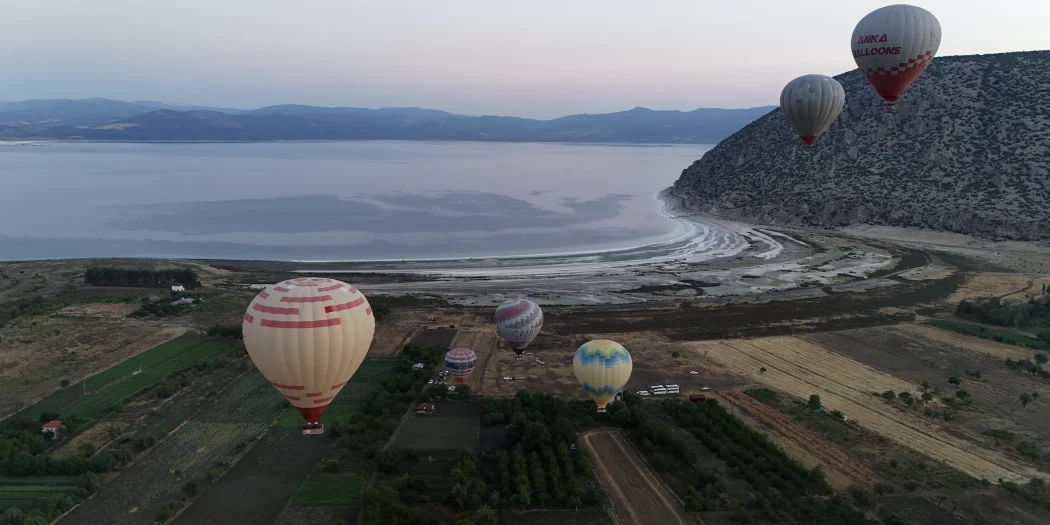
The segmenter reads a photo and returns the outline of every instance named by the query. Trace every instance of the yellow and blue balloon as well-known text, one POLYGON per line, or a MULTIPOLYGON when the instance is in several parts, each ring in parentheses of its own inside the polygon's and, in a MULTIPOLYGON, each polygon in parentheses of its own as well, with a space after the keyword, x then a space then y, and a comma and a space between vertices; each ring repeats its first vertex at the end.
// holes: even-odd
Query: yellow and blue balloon
POLYGON ((599 412, 605 412, 607 406, 627 382, 633 369, 632 359, 628 351, 621 344, 608 340, 593 340, 584 344, 577 349, 573 361, 573 367, 575 374, 583 389, 595 401, 599 412))

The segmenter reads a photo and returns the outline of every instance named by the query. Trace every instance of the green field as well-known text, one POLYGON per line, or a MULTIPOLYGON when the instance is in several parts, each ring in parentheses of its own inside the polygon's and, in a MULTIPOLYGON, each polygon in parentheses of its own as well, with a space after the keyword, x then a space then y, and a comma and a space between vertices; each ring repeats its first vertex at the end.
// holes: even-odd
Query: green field
POLYGON ((358 468, 345 468, 339 473, 314 472, 299 488, 289 503, 294 506, 349 506, 361 504, 361 494, 368 475, 366 471, 358 468))
POLYGON ((200 364, 236 348, 237 343, 226 341, 197 341, 177 340, 162 344, 86 379, 87 396, 81 383, 72 385, 19 412, 15 417, 36 419, 45 412, 59 413, 64 417, 76 415, 92 418, 100 417, 106 408, 160 382, 164 378, 200 364))
MULTIPOLYGON (((379 387, 380 383, 386 376, 398 363, 398 359, 383 358, 379 359, 366 359, 348 383, 339 393, 321 418, 321 423, 328 425, 337 422, 341 424, 347 422, 362 402, 367 401, 368 397, 379 387)), ((290 406, 273 425, 283 427, 299 427, 305 424, 298 411, 290 406)))
POLYGON ((49 507, 62 498, 67 497, 77 500, 80 488, 78 477, 72 476, 68 477, 58 476, 54 477, 0 477, 0 514, 10 507, 16 507, 26 512, 49 507))
POLYGON ((932 320, 927 323, 932 326, 970 336, 978 337, 1003 343, 1036 350, 1050 350, 1050 343, 1035 338, 1004 330, 987 327, 959 321, 943 319, 944 320, 932 320))

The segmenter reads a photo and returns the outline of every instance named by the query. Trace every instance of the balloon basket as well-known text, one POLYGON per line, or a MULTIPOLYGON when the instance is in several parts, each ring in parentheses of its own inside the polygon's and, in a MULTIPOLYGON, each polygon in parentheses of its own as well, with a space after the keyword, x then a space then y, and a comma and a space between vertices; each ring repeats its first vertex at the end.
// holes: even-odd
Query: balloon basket
POLYGON ((324 426, 318 423, 316 424, 309 424, 303 427, 302 428, 302 435, 313 435, 324 434, 324 426))
POLYGON ((893 112, 897 110, 897 106, 896 103, 884 102, 882 107, 885 112, 893 112))
POLYGON ((608 410, 604 407, 600 407, 598 408, 597 409, 597 413, 606 413, 607 411, 608 410))
POLYGON ((812 146, 808 144, 804 144, 802 147, 802 151, 805 152, 811 152, 812 148, 812 146))

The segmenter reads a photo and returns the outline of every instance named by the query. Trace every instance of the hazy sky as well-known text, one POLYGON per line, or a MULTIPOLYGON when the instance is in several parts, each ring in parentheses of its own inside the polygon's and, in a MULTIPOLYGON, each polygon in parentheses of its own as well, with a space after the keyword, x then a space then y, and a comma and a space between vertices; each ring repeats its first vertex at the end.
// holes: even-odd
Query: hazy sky
MULTIPOLYGON (((806 73, 838 74, 854 67, 848 43, 855 24, 866 12, 893 2, 865 0, 556 0, 431 0, 425 1, 291 0, 0 0, 0 100, 103 97, 247 108, 279 103, 365 106, 422 106, 469 114, 506 114, 537 117, 622 110, 640 105, 656 109, 691 109, 699 107, 742 107, 776 104, 784 82, 806 73)), ((940 56, 1050 48, 1050 0, 914 0, 938 16, 944 33, 940 56)))

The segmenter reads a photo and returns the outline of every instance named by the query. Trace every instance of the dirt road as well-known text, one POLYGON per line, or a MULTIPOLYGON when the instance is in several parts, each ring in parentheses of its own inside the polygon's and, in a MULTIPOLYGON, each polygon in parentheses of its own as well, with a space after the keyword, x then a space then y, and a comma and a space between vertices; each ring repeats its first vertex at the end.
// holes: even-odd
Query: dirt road
POLYGON ((623 510, 626 518, 622 525, 684 525, 698 522, 686 515, 677 498, 668 491, 644 461, 626 441, 624 436, 617 430, 604 429, 584 433, 581 440, 591 457, 596 474, 617 507, 623 510))

